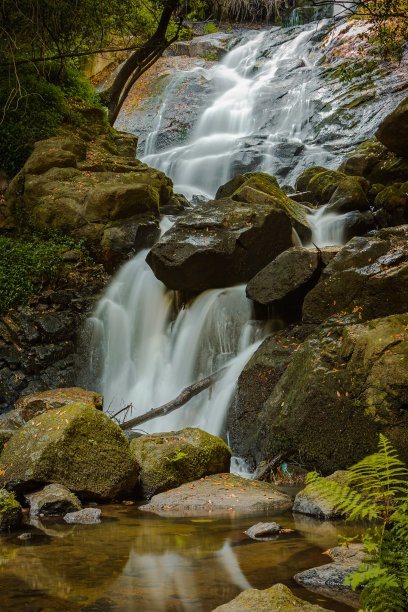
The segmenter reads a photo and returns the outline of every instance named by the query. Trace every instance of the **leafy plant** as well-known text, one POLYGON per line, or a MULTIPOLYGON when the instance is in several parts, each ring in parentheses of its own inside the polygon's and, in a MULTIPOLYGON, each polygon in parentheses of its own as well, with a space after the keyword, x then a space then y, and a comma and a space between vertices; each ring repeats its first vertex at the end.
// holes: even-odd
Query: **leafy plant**
POLYGON ((213 22, 209 22, 205 25, 204 29, 204 33, 207 34, 212 34, 217 32, 218 30, 218 29, 213 22))
POLYGON ((322 478, 315 472, 309 474, 306 483, 321 500, 336 505, 337 509, 348 515, 348 520, 369 520, 371 525, 362 538, 366 555, 365 561, 356 572, 347 577, 345 584, 350 584, 353 589, 363 586, 362 599, 364 610, 372 612, 405 612, 408 608, 408 471, 389 441, 384 435, 380 434, 378 452, 365 458, 350 468, 351 478, 347 486, 322 478))

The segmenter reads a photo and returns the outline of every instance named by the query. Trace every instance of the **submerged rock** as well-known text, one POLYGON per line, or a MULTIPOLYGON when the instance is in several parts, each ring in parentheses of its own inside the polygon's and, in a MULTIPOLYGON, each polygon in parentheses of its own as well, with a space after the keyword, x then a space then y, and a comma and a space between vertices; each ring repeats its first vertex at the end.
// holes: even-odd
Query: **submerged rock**
POLYGON ((229 470, 231 456, 231 452, 222 439, 197 428, 188 427, 179 431, 140 436, 131 441, 130 447, 140 467, 140 484, 143 497, 149 499, 158 493, 211 474, 229 470))
POLYGON ((148 504, 140 507, 141 510, 152 511, 172 515, 206 514, 214 512, 227 513, 231 511, 244 513, 254 511, 282 511, 291 507, 292 503, 291 498, 270 484, 258 481, 252 481, 230 474, 217 474, 184 484, 179 487, 154 496, 148 504))
POLYGON ((97 508, 86 508, 76 512, 72 512, 65 514, 64 519, 67 523, 72 524, 96 524, 101 522, 100 518, 101 518, 102 511, 97 508))
POLYGON ((0 532, 13 530, 18 528, 22 522, 22 509, 20 504, 15 498, 13 494, 4 489, 0 489, 0 532))
MULTIPOLYGON (((337 510, 337 504, 323 500, 314 492, 312 487, 309 485, 297 494, 294 502, 293 511, 323 519, 330 519, 345 518, 346 514, 343 512, 337 510)), ((343 485, 348 485, 352 477, 351 473, 344 470, 339 470, 326 477, 326 481, 331 481, 343 485)))
POLYGON ((277 584, 265 590, 251 589, 247 589, 242 592, 233 600, 214 609, 213 612, 243 612, 247 610, 253 612, 318 612, 326 610, 318 605, 311 604, 293 595, 289 588, 282 584, 277 584))
POLYGON ((299 584, 313 591, 339 601, 354 608, 360 608, 359 596, 359 592, 354 592, 349 585, 344 585, 344 581, 347 576, 356 571, 364 559, 363 544, 350 544, 346 547, 335 547, 328 552, 334 562, 304 571, 295 575, 294 578, 299 584))
POLYGON ((30 508, 30 516, 47 515, 54 516, 63 515, 69 512, 80 511, 82 507, 78 498, 68 489, 64 486, 56 483, 53 483, 40 490, 25 496, 30 508))
POLYGON ((83 499, 115 499, 131 493, 135 486, 138 478, 138 467, 125 436, 117 424, 91 405, 79 402, 55 411, 50 411, 31 420, 17 432, 8 443, 1 456, 1 468, 5 470, 4 480, 8 488, 26 492, 37 488, 43 484, 57 482, 63 485, 83 499))

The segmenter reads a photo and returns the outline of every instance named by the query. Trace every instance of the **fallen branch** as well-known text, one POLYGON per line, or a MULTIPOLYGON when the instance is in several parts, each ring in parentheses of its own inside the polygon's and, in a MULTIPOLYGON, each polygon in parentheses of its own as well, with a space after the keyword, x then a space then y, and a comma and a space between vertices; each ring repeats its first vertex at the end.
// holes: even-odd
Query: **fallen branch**
POLYGON ((124 430, 132 428, 140 424, 160 416, 164 416, 186 404, 190 399, 210 387, 226 373, 228 367, 224 367, 211 375, 198 381, 187 387, 173 400, 157 408, 152 409, 148 412, 123 423, 119 426, 124 430))
POLYGON ((255 474, 255 480, 265 480, 267 475, 277 466, 297 452, 297 449, 293 449, 293 448, 285 452, 281 453, 276 456, 263 468, 259 472, 255 474))

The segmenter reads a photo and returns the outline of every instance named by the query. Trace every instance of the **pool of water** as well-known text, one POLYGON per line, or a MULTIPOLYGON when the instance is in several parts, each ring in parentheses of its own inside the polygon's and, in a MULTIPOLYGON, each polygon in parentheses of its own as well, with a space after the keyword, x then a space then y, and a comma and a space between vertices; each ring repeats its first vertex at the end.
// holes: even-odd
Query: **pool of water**
POLYGON ((60 518, 45 518, 35 526, 25 526, 23 532, 31 532, 31 539, 18 539, 19 533, 0 536, 0 608, 2 612, 54 612, 58 611, 115 612, 207 612, 237 596, 243 589, 252 588, 264 589, 278 582, 286 584, 300 597, 339 612, 351 610, 348 606, 312 593, 298 586, 293 580, 294 574, 307 568, 328 563, 329 557, 323 552, 337 544, 337 534, 350 535, 354 529, 341 523, 321 522, 289 512, 267 518, 295 531, 268 541, 253 541, 242 532, 266 517, 253 514, 245 516, 168 517, 142 512, 134 506, 103 506, 103 522, 98 525, 68 525, 60 518))

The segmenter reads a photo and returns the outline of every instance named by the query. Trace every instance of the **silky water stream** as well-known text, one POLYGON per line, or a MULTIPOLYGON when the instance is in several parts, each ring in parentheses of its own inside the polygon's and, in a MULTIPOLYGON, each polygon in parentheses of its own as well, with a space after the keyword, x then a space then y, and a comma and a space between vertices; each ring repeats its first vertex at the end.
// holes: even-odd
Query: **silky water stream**
MULTIPOLYGON (((280 581, 288 585, 298 596, 339 612, 350 610, 348 605, 313 593, 298 586, 293 579, 295 572, 328 562, 322 552, 337 543, 337 534, 351 535, 353 528, 290 514, 272 517, 283 526, 297 530, 278 539, 259 543, 244 536, 243 531, 266 516, 244 516, 168 517, 145 513, 132 506, 104 506, 102 524, 69 526, 59 519, 42 518, 29 527, 31 538, 23 541, 14 535, 0 537, 0 610, 16 611, 159 612, 208 612, 250 587, 264 589, 280 581)), ((157 280, 145 262, 146 250, 124 265, 114 278, 87 324, 91 356, 90 370, 94 386, 104 395, 105 409, 112 412, 132 403, 130 418, 173 399, 186 385, 228 364, 228 373, 210 390, 200 394, 176 412, 143 425, 143 431, 152 432, 198 426, 214 434, 221 434, 239 373, 264 337, 278 322, 257 322, 243 286, 205 291, 182 309, 174 295, 157 280)), ((284 32, 275 27, 277 41, 266 54, 267 31, 251 33, 227 55, 223 62, 208 71, 214 87, 212 97, 185 143, 166 151, 155 150, 155 137, 147 143, 146 162, 167 172, 186 195, 201 194, 212 196, 219 185, 227 180, 237 169, 247 151, 244 140, 258 134, 259 168, 272 173, 282 168, 281 155, 291 156, 294 165, 287 173, 288 181, 307 165, 332 163, 333 152, 312 139, 310 119, 316 108, 316 87, 312 79, 319 56, 312 40, 320 26, 313 25, 284 32), (287 102, 265 106, 279 85, 282 70, 297 64, 302 66, 287 102)), ((316 244, 321 245, 341 241, 342 221, 318 211, 311 219, 316 244)), ((162 230, 170 228, 171 220, 163 219, 162 230)), ((155 131, 160 132, 159 116, 155 131)))

